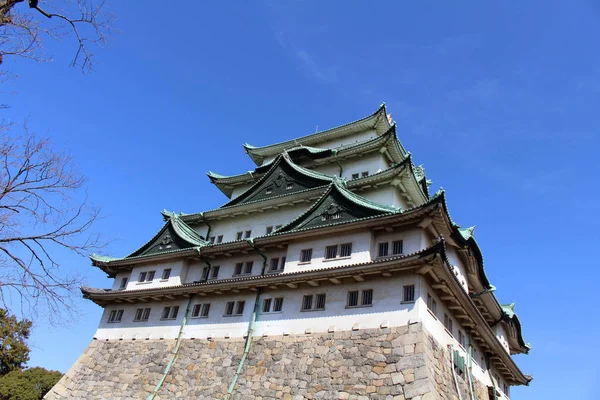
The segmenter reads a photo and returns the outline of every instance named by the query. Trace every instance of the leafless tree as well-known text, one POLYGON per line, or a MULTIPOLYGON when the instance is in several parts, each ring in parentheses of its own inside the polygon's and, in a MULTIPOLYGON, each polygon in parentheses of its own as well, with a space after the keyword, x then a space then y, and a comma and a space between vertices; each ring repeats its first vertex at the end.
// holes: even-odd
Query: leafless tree
POLYGON ((85 71, 91 70, 93 63, 93 47, 104 44, 110 31, 111 25, 111 16, 107 11, 103 0, 96 1, 90 0, 49 0, 45 1, 33 0, 0 0, 0 65, 4 57, 11 56, 18 56, 32 59, 38 61, 43 61, 49 59, 43 50, 43 39, 47 37, 58 39, 67 36, 74 38, 76 45, 72 65, 79 65, 85 71))
POLYGON ((22 313, 48 311, 50 316, 64 316, 73 312, 72 296, 81 284, 81 276, 67 274, 59 268, 58 257, 63 252, 87 255, 101 246, 100 238, 89 230, 98 217, 99 209, 89 206, 86 197, 81 198, 84 179, 74 168, 71 159, 67 154, 54 152, 48 140, 38 138, 25 129, 23 135, 18 136, 0 128, 0 300, 6 309, 16 302, 20 304, 22 313))

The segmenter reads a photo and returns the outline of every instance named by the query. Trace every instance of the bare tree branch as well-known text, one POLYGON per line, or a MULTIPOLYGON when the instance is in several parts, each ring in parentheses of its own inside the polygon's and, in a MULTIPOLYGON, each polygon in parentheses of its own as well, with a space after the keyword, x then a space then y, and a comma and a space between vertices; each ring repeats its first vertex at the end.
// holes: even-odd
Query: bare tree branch
POLYGON ((96 2, 92 0, 78 0, 74 2, 67 0, 51 0, 45 1, 43 6, 38 0, 30 0, 26 3, 22 0, 0 0, 0 65, 4 56, 18 56, 39 61, 47 61, 47 57, 43 52, 42 40, 45 36, 55 39, 59 39, 64 36, 73 36, 78 44, 71 63, 74 66, 78 65, 86 72, 91 70, 93 66, 93 47, 104 45, 111 31, 112 17, 107 11, 103 0, 96 2), (50 21, 49 25, 43 21, 50 21))
POLYGON ((91 225, 98 219, 99 209, 89 205, 87 198, 79 199, 85 180, 76 172, 68 155, 53 151, 48 140, 38 138, 27 131, 21 136, 11 135, 0 127, 0 303, 7 309, 16 296, 23 311, 36 313, 42 310, 47 311, 50 316, 64 316, 74 311, 72 300, 81 283, 81 276, 67 276, 60 267, 56 254, 65 251, 86 256, 102 247, 101 238, 90 232, 91 225))

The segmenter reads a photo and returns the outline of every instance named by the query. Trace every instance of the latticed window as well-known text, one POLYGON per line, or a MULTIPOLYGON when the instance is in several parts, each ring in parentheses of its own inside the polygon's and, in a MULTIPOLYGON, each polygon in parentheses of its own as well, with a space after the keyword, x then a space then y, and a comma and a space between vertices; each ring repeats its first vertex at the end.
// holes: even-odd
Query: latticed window
POLYGON ((210 267, 204 267, 203 270, 202 274, 202 278, 201 278, 203 281, 208 279, 209 277, 210 271, 210 267))
POLYGON ((170 277, 171 271, 170 267, 169 269, 164 269, 162 275, 162 279, 164 280, 168 280, 170 277))
POLYGON ((372 305, 373 299, 373 291, 372 289, 362 290, 362 298, 361 305, 364 306, 372 305))
POLYGON ((263 299, 263 304, 262 311, 263 313, 267 313, 270 312, 271 308, 272 299, 270 298, 266 299, 263 299))
POLYGON ((312 309, 313 295, 304 295, 303 298, 301 310, 305 311, 306 310, 310 310, 312 309))
POLYGON ((318 294, 314 296, 316 298, 314 310, 321 310, 325 309, 326 298, 326 294, 318 294))
POLYGON ((403 287, 403 302, 414 302, 415 296, 415 286, 413 285, 407 285, 403 287))
POLYGON ((245 263, 244 274, 251 274, 252 272, 253 265, 253 261, 249 261, 245 263))
POLYGON ((243 263, 244 262, 239 262, 235 264, 234 271, 234 275, 240 275, 242 273, 243 263))
POLYGON ((245 301, 238 301, 237 303, 236 310, 236 314, 238 315, 242 315, 244 311, 245 301))
POLYGON ((128 281, 128 279, 129 278, 125 277, 121 279, 120 288, 121 289, 125 289, 127 285, 128 281))
POLYGON ((347 307, 357 307, 359 303, 358 304, 359 296, 359 291, 357 290, 355 291, 350 291, 348 292, 347 303, 347 307))
POLYGON ((151 309, 149 308, 139 308, 141 309, 137 309, 134 317, 134 321, 147 321, 149 318, 150 313, 151 309))
POLYGON ((121 322, 124 310, 112 310, 109 316, 108 321, 108 322, 112 323, 116 323, 121 322))
POLYGON ((283 299, 282 297, 278 298, 275 298, 274 301, 273 308, 273 312, 280 312, 282 311, 283 299))
POLYGON ((303 249, 302 251, 301 249, 300 262, 310 262, 312 258, 312 249, 303 249))
POLYGON ((163 313, 162 314, 161 319, 176 319, 178 314, 179 306, 168 306, 163 309, 163 313))
POLYGON ((352 253, 352 243, 346 243, 340 245, 340 257, 350 257, 352 253))
POLYGON ((388 255, 388 242, 378 243, 378 257, 384 257, 388 255))
POLYGON ((212 279, 216 279, 218 276, 220 268, 220 266, 213 266, 211 270, 211 274, 210 278, 212 279))
POLYGON ((270 266, 269 270, 272 271, 277 271, 279 267, 279 258, 272 258, 270 261, 270 266))
POLYGON ((227 302, 226 304, 225 315, 233 315, 234 308, 235 306, 235 302, 231 301, 233 302, 227 302))
POLYGON ((341 219, 343 215, 341 210, 331 214, 330 213, 326 213, 322 214, 322 221, 326 221, 333 220, 341 219))
POLYGON ((326 248, 325 255, 325 259, 331 259, 336 258, 338 246, 337 245, 333 245, 331 246, 327 246, 326 248))
POLYGON ((195 304, 192 311, 192 317, 195 318, 204 318, 208 317, 210 308, 210 303, 205 303, 203 304, 195 304))
POLYGON ((392 241, 392 254, 395 255, 403 254, 403 242, 402 240, 392 241))

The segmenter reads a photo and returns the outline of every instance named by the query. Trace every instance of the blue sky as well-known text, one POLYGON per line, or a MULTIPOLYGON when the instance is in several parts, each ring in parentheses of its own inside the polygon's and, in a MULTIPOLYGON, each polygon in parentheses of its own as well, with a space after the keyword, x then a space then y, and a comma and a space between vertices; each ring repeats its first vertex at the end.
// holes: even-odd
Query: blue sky
MULTIPOLYGON (((5 84, 1 99, 13 106, 2 115, 19 123, 28 117, 30 129, 51 137, 57 147, 69 149, 80 171, 88 177, 88 196, 103 209, 104 217, 95 228, 113 239, 106 252, 115 256, 127 255, 161 228, 160 209, 195 212, 216 207, 227 199, 205 178, 208 170, 224 174, 238 173, 254 167, 240 145, 245 142, 263 145, 338 125, 369 115, 384 101, 398 125, 399 138, 433 181, 433 190, 445 187, 452 219, 465 226, 478 225, 475 232, 485 258, 486 271, 501 303, 515 302, 532 354, 516 358, 523 371, 536 377, 529 388, 514 388, 513 399, 592 398, 599 375, 598 316, 596 304, 598 230, 597 203, 600 85, 600 4, 592 1, 482 4, 478 2, 343 2, 287 1, 222 3, 189 2, 168 8, 164 2, 147 1, 142 10, 136 2, 112 2, 119 32, 106 48, 96 52, 97 69, 90 76, 68 66, 75 49, 74 42, 47 43, 55 62, 40 65, 23 59, 5 62, 20 78, 5 84)), ((101 308, 82 300, 82 319, 67 327, 49 327, 42 320, 35 323, 31 364, 66 371, 91 340, 101 313, 101 308)), ((83 272, 90 286, 107 287, 110 282, 84 258, 64 257, 63 268, 83 272)))

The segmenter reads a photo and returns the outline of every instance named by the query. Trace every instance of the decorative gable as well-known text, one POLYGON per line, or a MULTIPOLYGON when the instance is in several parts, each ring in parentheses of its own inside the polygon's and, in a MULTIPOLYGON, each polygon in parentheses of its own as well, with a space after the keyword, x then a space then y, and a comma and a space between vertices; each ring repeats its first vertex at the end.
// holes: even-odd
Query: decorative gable
POLYGON ((346 189, 338 181, 334 181, 320 199, 308 210, 293 221, 279 229, 276 233, 286 232, 303 229, 315 228, 321 226, 326 226, 335 223, 340 223, 387 214, 391 214, 400 211, 391 207, 375 203, 351 192, 346 189))
POLYGON ((269 170, 260 180, 239 196, 221 207, 226 207, 251 202, 263 200, 270 198, 289 194, 326 185, 333 181, 330 177, 301 167, 294 164, 290 159, 288 155, 279 155, 269 170))

